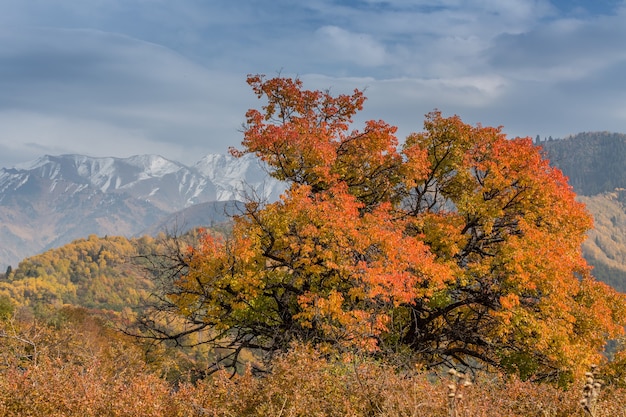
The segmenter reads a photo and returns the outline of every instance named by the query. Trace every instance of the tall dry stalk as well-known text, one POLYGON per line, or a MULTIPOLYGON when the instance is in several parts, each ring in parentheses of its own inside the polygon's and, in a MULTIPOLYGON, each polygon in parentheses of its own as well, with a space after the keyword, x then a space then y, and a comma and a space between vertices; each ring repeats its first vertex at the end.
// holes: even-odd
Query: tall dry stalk
POLYGON ((447 372, 450 376, 450 382, 448 385, 448 407, 449 417, 459 417, 460 404, 463 398, 462 389, 471 385, 472 384, 469 378, 466 374, 456 371, 453 367, 447 372))
POLYGON ((592 417, 596 417, 597 399, 598 399, 603 382, 601 379, 598 379, 598 369, 597 365, 591 365, 591 371, 586 373, 586 382, 583 388, 582 397, 580 401, 582 407, 586 414, 592 417))

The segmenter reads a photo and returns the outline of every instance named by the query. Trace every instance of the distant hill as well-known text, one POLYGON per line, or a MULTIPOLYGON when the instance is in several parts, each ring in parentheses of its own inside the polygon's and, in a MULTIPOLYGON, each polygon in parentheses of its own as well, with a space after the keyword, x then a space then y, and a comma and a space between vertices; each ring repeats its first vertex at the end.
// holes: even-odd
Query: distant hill
POLYGON ((137 236, 148 235, 155 236, 161 232, 174 235, 178 235, 183 234, 199 226, 208 227, 216 227, 228 223, 233 215, 241 214, 245 203, 235 200, 219 201, 196 204, 187 208, 171 214, 163 218, 146 229, 142 230, 137 236))

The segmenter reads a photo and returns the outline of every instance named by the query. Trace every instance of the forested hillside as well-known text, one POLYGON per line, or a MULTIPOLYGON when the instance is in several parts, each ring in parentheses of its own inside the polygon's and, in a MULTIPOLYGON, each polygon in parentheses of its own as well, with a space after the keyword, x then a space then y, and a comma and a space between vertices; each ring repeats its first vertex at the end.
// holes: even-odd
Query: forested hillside
POLYGON ((605 132, 587 132, 577 134, 564 139, 540 142, 552 164, 560 168, 569 179, 577 194, 589 196, 613 191, 618 188, 626 188, 626 134, 605 132))
POLYGON ((589 237, 583 245, 583 254, 590 264, 594 266, 593 274, 600 280, 607 283, 622 292, 626 292, 626 208, 624 204, 626 194, 622 191, 613 191, 591 196, 580 196, 579 200, 583 202, 594 217, 594 227, 589 233, 589 237))
POLYGON ((14 270, 10 268, 0 281, 0 298, 19 308, 30 310, 38 316, 44 315, 46 311, 68 304, 99 310, 121 311, 127 308, 136 308, 142 300, 146 299, 153 287, 153 283, 145 270, 140 267, 140 257, 158 251, 159 245, 156 239, 147 236, 136 239, 128 239, 124 237, 99 237, 92 235, 85 239, 80 239, 63 246, 23 260, 14 270))
POLYGON ((588 132, 574 135, 564 139, 540 142, 552 164, 562 170, 578 195, 579 200, 584 202, 594 218, 594 228, 589 233, 589 238, 583 245, 584 256, 594 268, 593 274, 600 280, 609 284, 620 291, 626 292, 626 134, 602 132, 588 132))

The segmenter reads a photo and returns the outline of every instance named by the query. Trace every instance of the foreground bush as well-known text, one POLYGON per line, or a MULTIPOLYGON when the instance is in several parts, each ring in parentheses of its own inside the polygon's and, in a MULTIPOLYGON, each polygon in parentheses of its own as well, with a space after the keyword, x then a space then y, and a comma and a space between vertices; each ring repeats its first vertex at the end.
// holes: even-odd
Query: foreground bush
MULTIPOLYGON (((388 417, 411 416, 449 417, 448 400, 450 376, 423 372, 399 373, 390 367, 357 358, 334 360, 322 359, 317 351, 305 346, 296 346, 288 353, 277 358, 270 372, 261 377, 246 372, 233 378, 226 372, 215 374, 210 378, 195 383, 185 382, 174 385, 159 376, 166 373, 144 363, 141 350, 103 326, 101 322, 74 311, 71 325, 63 324, 54 327, 5 321, 0 323, 0 416, 18 416, 257 416, 375 416, 388 417)), ((479 375, 471 386, 462 387, 463 398, 458 401, 457 416, 548 416, 559 417, 584 415, 580 405, 582 381, 565 391, 552 386, 479 375)), ((626 416, 626 391, 609 387, 602 390, 599 400, 597 416, 626 416)))
MULTIPOLYGON (((256 378, 248 373, 233 379, 226 378, 222 374, 191 389, 189 397, 194 397, 206 415, 217 416, 379 416, 384 417, 417 416, 449 417, 448 396, 450 379, 448 375, 437 375, 420 372, 410 375, 397 373, 391 368, 370 362, 349 361, 345 362, 329 362, 319 359, 313 350, 299 347, 277 361, 272 373, 263 378, 256 378)), ((504 380, 498 377, 479 376, 471 386, 462 388, 463 396, 458 403, 457 416, 496 416, 519 417, 538 416, 567 417, 585 415, 580 404, 582 383, 575 384, 566 391, 550 385, 523 382, 517 379, 504 380)), ((626 416, 626 390, 609 388, 600 395, 596 416, 626 416)))

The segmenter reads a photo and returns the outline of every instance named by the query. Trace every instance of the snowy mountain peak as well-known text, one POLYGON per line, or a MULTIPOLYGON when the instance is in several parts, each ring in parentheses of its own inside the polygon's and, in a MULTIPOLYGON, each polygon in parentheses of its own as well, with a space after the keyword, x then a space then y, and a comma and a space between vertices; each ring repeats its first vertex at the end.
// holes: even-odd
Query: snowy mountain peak
POLYGON ((72 154, 55 156, 47 155, 32 161, 16 165, 15 169, 21 171, 39 171, 43 177, 53 179, 61 175, 78 175, 93 184, 100 182, 100 178, 114 176, 122 173, 137 172, 146 177, 160 177, 187 168, 183 165, 166 159, 158 155, 138 155, 127 158, 103 157, 94 157, 72 154))
POLYGON ((285 189, 285 185, 270 177, 266 166, 252 154, 247 154, 239 158, 222 154, 209 154, 195 164, 194 168, 214 183, 218 190, 219 200, 245 200, 247 196, 253 195, 267 201, 276 200, 285 189))
POLYGON ((269 176, 261 163, 252 155, 246 155, 240 158, 224 155, 211 154, 204 157, 191 168, 158 155, 137 155, 126 158, 104 157, 93 157, 71 154, 57 156, 46 155, 36 160, 18 165, 11 169, 0 169, 0 190, 10 188, 24 182, 24 175, 31 175, 51 181, 58 181, 92 187, 102 192, 125 193, 144 201, 150 202, 162 210, 172 212, 195 204, 213 201, 243 200, 249 195, 256 195, 266 200, 275 200, 285 187, 269 176))
POLYGON ((172 174, 186 167, 183 165, 169 160, 158 155, 136 155, 124 160, 127 164, 140 168, 148 177, 162 177, 168 174, 172 174))

